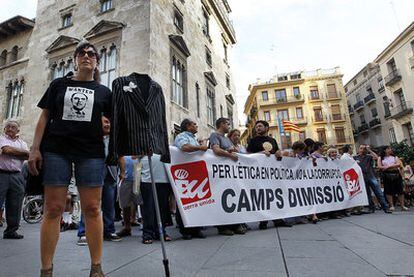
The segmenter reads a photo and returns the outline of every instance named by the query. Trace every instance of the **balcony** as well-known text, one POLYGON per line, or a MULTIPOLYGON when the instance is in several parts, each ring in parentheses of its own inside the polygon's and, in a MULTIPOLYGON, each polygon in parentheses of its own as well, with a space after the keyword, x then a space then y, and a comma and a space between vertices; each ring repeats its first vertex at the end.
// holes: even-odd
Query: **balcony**
POLYGON ((307 125, 308 123, 308 121, 306 117, 301 117, 303 118, 290 118, 289 121, 300 126, 301 125, 307 125))
POLYGON ((376 118, 372 120, 369 123, 369 127, 372 129, 376 128, 381 126, 381 120, 378 118, 376 118))
POLYGON ((327 99, 330 100, 337 100, 341 98, 341 97, 338 92, 334 92, 336 93, 328 93, 327 95, 327 99))
POLYGON ((352 132, 353 132, 353 136, 356 137, 358 136, 358 130, 357 129, 353 129, 352 132))
POLYGON ((322 124, 327 122, 327 119, 325 115, 319 116, 321 115, 316 115, 318 116, 313 116, 312 119, 313 123, 315 124, 319 124, 323 123, 322 124))
POLYGON ((351 138, 352 137, 346 136, 344 137, 336 137, 336 145, 342 145, 349 144, 353 144, 353 142, 351 138))
POLYGON ((236 36, 234 28, 232 23, 228 15, 228 12, 225 6, 226 2, 217 0, 208 0, 215 11, 220 22, 223 27, 228 35, 232 43, 235 44, 236 42, 236 36))
POLYGON ((315 94, 317 93, 310 93, 312 94, 308 95, 308 101, 310 102, 314 102, 323 101, 324 99, 323 94, 319 93, 315 94))
POLYGON ((369 125, 367 123, 363 123, 362 125, 358 127, 358 134, 361 134, 367 132, 369 129, 369 125))
POLYGON ((371 93, 372 94, 367 94, 369 95, 365 97, 364 100, 365 104, 368 104, 373 102, 376 101, 375 95, 371 93))
POLYGON ((348 110, 350 115, 354 114, 354 108, 350 105, 348 105, 348 110))
POLYGON ((407 101, 403 102, 399 105, 390 110, 391 116, 391 118, 396 119, 400 118, 406 115, 412 114, 413 112, 413 107, 411 103, 411 101, 407 101))
POLYGON ((345 121, 346 119, 346 118, 345 114, 340 114, 340 113, 338 114, 332 114, 331 116, 331 120, 332 122, 336 122, 345 121))
POLYGON ((250 116, 252 118, 254 118, 257 114, 258 110, 256 106, 253 106, 250 111, 249 117, 250 116))
POLYGON ((364 105, 364 102, 361 100, 359 101, 355 104, 354 105, 354 110, 357 111, 361 109, 363 109, 364 105))
POLYGON ((401 80, 401 78, 402 78, 399 70, 398 69, 394 69, 394 70, 390 72, 390 74, 385 77, 385 85, 387 86, 391 86, 397 82, 401 80))
POLYGON ((291 96, 279 98, 273 97, 268 97, 267 99, 259 98, 259 105, 261 106, 280 105, 284 105, 294 103, 296 104, 301 102, 303 103, 304 102, 304 98, 303 95, 300 94, 296 96, 291 96))
MULTIPOLYGON (((308 124, 308 121, 306 117, 302 117, 304 118, 289 118, 288 121, 297 125, 300 127, 308 124)), ((278 121, 276 120, 270 120, 272 121, 268 121, 270 127, 274 127, 278 128, 278 121)))

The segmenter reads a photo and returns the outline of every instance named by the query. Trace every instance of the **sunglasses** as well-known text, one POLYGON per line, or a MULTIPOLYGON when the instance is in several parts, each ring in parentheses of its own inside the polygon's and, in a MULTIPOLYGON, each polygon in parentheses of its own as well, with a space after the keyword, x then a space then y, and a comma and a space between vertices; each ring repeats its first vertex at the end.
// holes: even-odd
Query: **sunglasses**
POLYGON ((82 57, 86 56, 85 55, 85 54, 90 58, 97 58, 97 53, 93 51, 89 51, 81 50, 78 55, 82 57))

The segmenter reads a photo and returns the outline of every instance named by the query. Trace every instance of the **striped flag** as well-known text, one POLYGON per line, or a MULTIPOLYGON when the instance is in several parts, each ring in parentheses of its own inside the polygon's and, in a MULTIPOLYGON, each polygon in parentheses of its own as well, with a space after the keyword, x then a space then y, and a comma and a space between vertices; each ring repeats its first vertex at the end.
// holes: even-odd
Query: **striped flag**
POLYGON ((285 120, 282 121, 283 127, 285 132, 287 131, 291 131, 300 132, 300 130, 299 126, 289 121, 285 120))

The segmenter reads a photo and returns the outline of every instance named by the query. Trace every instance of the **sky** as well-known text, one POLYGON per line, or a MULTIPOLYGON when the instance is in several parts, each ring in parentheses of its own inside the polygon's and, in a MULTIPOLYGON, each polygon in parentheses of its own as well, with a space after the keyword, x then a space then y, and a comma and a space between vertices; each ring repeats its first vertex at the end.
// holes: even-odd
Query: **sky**
MULTIPOLYGON (((369 62, 373 61, 382 50, 403 30, 414 20, 414 0, 228 0, 232 9, 230 16, 236 31, 237 42, 230 56, 232 67, 233 78, 236 85, 236 96, 241 124, 246 120, 243 114, 244 104, 248 95, 248 85, 254 82, 259 78, 263 80, 269 79, 276 74, 302 70, 312 70, 320 68, 330 68, 339 66, 344 75, 344 84, 369 62)), ((37 0, 1 0, 2 6, 0 10, 0 22, 18 14, 31 18, 35 17, 36 6, 37 0)))
POLYGON ((245 118, 242 114, 248 94, 248 85, 255 82, 258 78, 266 80, 277 74, 303 70, 312 70, 320 68, 330 68, 339 66, 344 76, 344 84, 348 81, 368 63, 373 61, 381 51, 387 47, 414 19, 414 0, 260 0, 228 0, 232 9, 231 17, 236 31, 237 42, 231 55, 232 69, 237 91, 237 101, 241 123, 245 123, 245 118))

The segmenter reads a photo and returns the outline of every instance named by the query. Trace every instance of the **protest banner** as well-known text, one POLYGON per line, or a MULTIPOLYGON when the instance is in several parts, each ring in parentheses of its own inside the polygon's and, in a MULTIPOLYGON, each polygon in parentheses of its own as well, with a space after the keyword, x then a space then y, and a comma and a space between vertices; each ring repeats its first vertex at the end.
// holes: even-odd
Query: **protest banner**
POLYGON ((362 206, 368 204, 365 185, 361 169, 354 160, 334 160, 283 157, 279 162, 274 155, 268 156, 261 154, 239 154, 239 159, 236 163, 230 159, 216 156, 211 150, 205 152, 185 153, 174 147, 170 148, 172 160, 166 167, 185 227, 205 226, 251 222, 284 218, 345 209, 357 206, 362 206))

